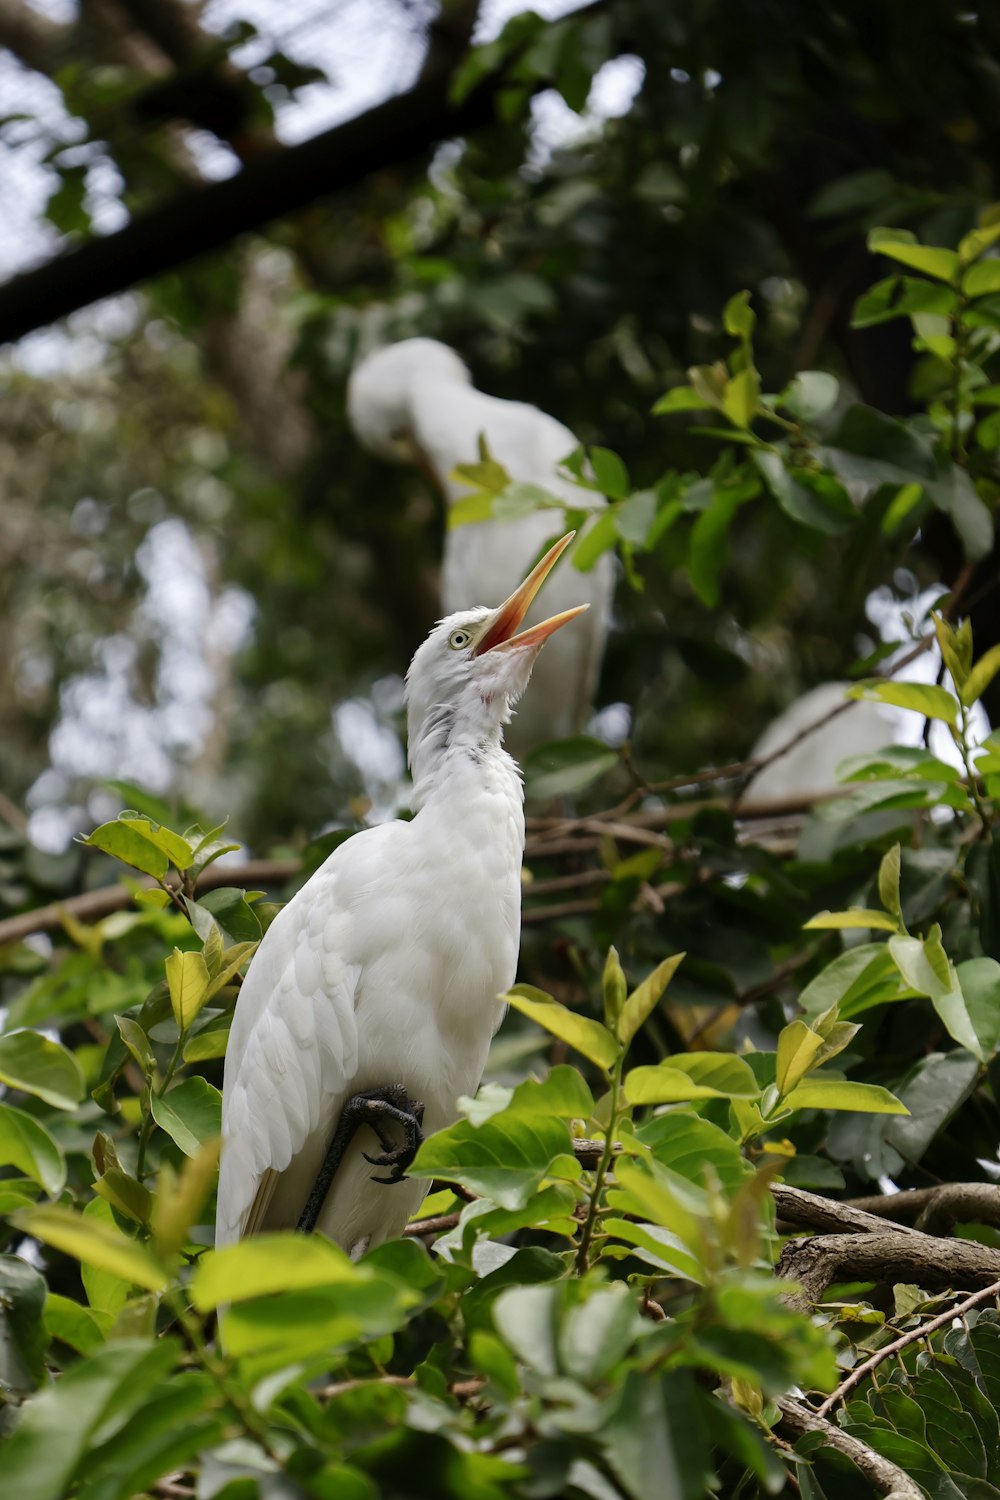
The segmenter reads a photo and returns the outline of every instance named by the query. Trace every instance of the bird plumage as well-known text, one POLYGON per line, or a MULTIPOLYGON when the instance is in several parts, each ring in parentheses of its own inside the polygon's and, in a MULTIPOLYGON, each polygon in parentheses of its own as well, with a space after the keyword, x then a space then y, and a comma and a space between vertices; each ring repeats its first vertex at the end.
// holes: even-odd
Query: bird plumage
MULTIPOLYGON (((451 477, 457 465, 477 462, 480 435, 514 481, 536 483, 575 509, 599 507, 604 501, 560 476, 558 466, 579 444, 571 431, 553 417, 528 404, 495 398, 473 388, 468 368, 448 345, 418 337, 375 351, 357 365, 348 385, 348 415, 363 446, 384 459, 415 463, 431 477, 449 507, 469 492, 469 486, 451 477)), ((516 719, 509 740, 516 755, 543 741, 568 736, 582 728, 592 705, 609 623, 614 580, 612 556, 606 552, 588 574, 564 567, 553 579, 545 601, 556 610, 585 599, 592 606, 586 619, 572 632, 555 638, 539 661, 533 692, 516 719)), ((466 524, 446 531, 441 580, 442 608, 449 613, 502 594, 508 579, 527 569, 560 526, 555 513, 542 509, 514 519, 466 524)))
MULTIPOLYGON (((279 914, 265 935, 240 991, 226 1056, 223 1098, 223 1150, 218 1198, 216 1244, 220 1246, 262 1229, 296 1226, 345 1101, 364 1090, 398 1082, 425 1105, 424 1130, 436 1130, 453 1119, 459 1095, 476 1091, 502 1007, 497 998, 514 980, 519 942, 521 857, 524 833, 520 773, 501 743, 502 728, 525 687, 541 643, 567 619, 564 615, 514 636, 531 596, 569 538, 565 538, 502 607, 464 611, 439 623, 415 655, 408 676, 408 727, 416 816, 364 831, 339 847, 279 914)), ((316 1227, 355 1254, 399 1231, 419 1203, 426 1185, 415 1181, 379 1186, 355 1139, 334 1179, 316 1227)))

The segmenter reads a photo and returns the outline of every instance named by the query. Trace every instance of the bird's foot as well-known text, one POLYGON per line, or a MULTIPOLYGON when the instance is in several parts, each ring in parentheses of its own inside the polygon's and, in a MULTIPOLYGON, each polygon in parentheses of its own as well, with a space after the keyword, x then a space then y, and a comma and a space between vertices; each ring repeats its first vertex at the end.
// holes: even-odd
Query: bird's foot
POLYGON ((371 1179, 377 1182, 391 1184, 403 1180, 406 1169, 410 1166, 423 1139, 421 1128, 424 1111, 424 1103, 411 1099, 403 1085, 392 1084, 353 1095, 346 1101, 322 1166, 299 1221, 298 1230, 309 1233, 314 1230, 331 1184, 357 1129, 363 1124, 370 1125, 384 1151, 377 1157, 362 1153, 371 1164, 390 1167, 390 1175, 371 1179), (399 1143, 386 1127, 393 1121, 403 1130, 403 1143, 399 1143))
POLYGON ((376 1134, 383 1151, 378 1156, 362 1152, 365 1159, 373 1165, 390 1168, 388 1176, 373 1176, 373 1181, 388 1185, 402 1181, 423 1140, 421 1127, 424 1113, 423 1103, 412 1099, 402 1085, 390 1085, 384 1088, 371 1090, 356 1096, 350 1102, 357 1107, 358 1113, 376 1134), (398 1142, 388 1128, 390 1121, 402 1129, 403 1140, 398 1142))

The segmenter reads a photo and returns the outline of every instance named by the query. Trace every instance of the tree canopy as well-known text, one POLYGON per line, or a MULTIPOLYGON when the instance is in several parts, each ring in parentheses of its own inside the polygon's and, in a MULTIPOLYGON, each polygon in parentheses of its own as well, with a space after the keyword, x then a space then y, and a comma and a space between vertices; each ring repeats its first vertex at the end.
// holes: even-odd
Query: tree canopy
MULTIPOLYGON (((499 31, 471 5, 386 6, 409 49, 413 87, 299 145, 290 113, 322 75, 292 39, 176 1, 89 0, 68 20, 13 0, 0 6, 5 67, 43 103, 0 121, 6 156, 48 173, 45 215, 61 252, 0 288, 0 334, 20 335, 54 309, 78 312, 3 353, 0 718, 0 1212, 0 1472, 26 1500, 247 1497, 627 1497, 923 1495, 981 1500, 1000 1491, 1000 884, 993 832, 1000 802, 1000 747, 975 716, 1000 710, 995 506, 1000 489, 1000 16, 946 5, 597 3, 555 20, 520 11, 499 31), (618 557, 615 621, 589 732, 529 756, 522 966, 480 1095, 423 1146, 413 1171, 433 1186, 407 1236, 352 1262, 324 1240, 287 1235, 209 1250, 223 1054, 241 977, 279 905, 339 842, 404 805, 400 678, 435 614, 444 514, 424 476, 364 455, 346 424, 344 390, 351 364, 379 342, 419 334, 449 342, 485 390, 551 411, 580 439, 562 467, 581 507, 510 482, 503 453, 471 453, 454 525, 551 508, 553 537, 576 524, 573 566, 618 557), (825 729, 857 698, 895 707, 905 743, 851 756, 826 795, 753 800, 760 730, 808 687, 849 682, 825 729)), ((323 24, 351 56, 350 7, 323 24)))

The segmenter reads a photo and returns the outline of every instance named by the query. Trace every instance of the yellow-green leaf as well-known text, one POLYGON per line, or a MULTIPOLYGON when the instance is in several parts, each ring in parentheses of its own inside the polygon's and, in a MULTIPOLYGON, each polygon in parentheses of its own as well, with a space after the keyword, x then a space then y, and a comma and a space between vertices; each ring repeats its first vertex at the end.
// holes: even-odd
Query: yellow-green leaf
POLYGON ((159 1291, 167 1284, 166 1274, 148 1249, 140 1243, 128 1238, 113 1226, 84 1218, 67 1208, 51 1205, 21 1210, 10 1217, 20 1230, 63 1252, 150 1291, 159 1291))
POLYGON ((642 1066, 630 1070, 625 1079, 624 1090, 627 1100, 633 1104, 656 1104, 681 1102, 713 1097, 757 1099, 761 1091, 750 1067, 744 1060, 729 1053, 703 1052, 671 1056, 658 1065, 642 1066))
POLYGON ((93 1184, 95 1192, 123 1214, 144 1227, 149 1223, 153 1205, 152 1193, 118 1166, 111 1166, 93 1184))
POLYGON ((953 282, 962 268, 958 253, 949 249, 918 244, 911 231, 877 228, 870 231, 868 238, 868 248, 937 280, 953 282))
POLYGON ((957 724, 958 705, 953 695, 945 689, 936 685, 902 682, 875 678, 856 683, 845 691, 845 697, 866 701, 877 701, 911 710, 929 718, 939 719, 951 725, 957 724))
POLYGON ((165 962, 166 975, 174 1017, 179 1027, 186 1031, 208 999, 210 982, 208 968, 202 953, 194 951, 182 951, 175 948, 172 954, 165 962))
POLYGON ((273 1293, 370 1280, 370 1274, 354 1263, 342 1249, 320 1236, 306 1236, 287 1232, 259 1235, 201 1257, 190 1288, 192 1301, 200 1312, 209 1312, 221 1304, 240 1301, 273 1293))
POLYGON ((960 700, 967 709, 978 700, 1000 670, 1000 645, 994 645, 973 666, 960 690, 960 700))
POLYGON ((805 929, 831 930, 848 929, 873 929, 898 932, 898 922, 884 912, 872 909, 852 908, 846 911, 824 911, 817 914, 803 925, 805 929))
POLYGON ((963 293, 972 298, 991 294, 1000 291, 1000 259, 987 259, 974 264, 966 270, 963 280, 963 293))
POLYGON ((161 1167, 158 1190, 152 1208, 150 1220, 158 1252, 169 1260, 183 1248, 190 1227, 196 1223, 212 1189, 218 1164, 221 1140, 217 1138, 206 1143, 193 1158, 185 1160, 179 1176, 174 1176, 165 1162, 161 1167))
POLYGON ((824 1045, 824 1038, 797 1018, 783 1028, 778 1038, 776 1064, 776 1085, 781 1096, 787 1095, 810 1070, 824 1045))
POLYGON ((617 1025, 618 1038, 624 1046, 628 1045, 657 1005, 685 955, 681 952, 664 960, 657 967, 633 992, 624 1003, 617 1025))
POLYGON ((817 1077, 806 1079, 782 1100, 783 1107, 795 1109, 812 1108, 883 1114, 897 1114, 906 1115, 910 1112, 894 1095, 882 1087, 850 1081, 817 1077))
POLYGON ((901 848, 897 842, 886 854, 881 861, 878 880, 879 896, 888 912, 896 918, 901 920, 900 887, 901 861, 901 848))
POLYGON ((722 408, 726 416, 738 427, 744 430, 748 429, 758 409, 761 385, 758 373, 753 369, 745 369, 733 376, 728 383, 722 401, 722 408))
POLYGON ((599 1022, 579 1015, 555 1001, 544 992, 529 985, 516 985, 502 998, 515 1009, 532 1019, 603 1069, 610 1070, 619 1054, 619 1046, 613 1034, 599 1022))
POLYGON ((627 983, 616 948, 611 946, 608 952, 603 974, 603 993, 605 1022, 609 1028, 615 1028, 624 1006, 627 994, 627 983))
POLYGON ((33 1179, 53 1197, 60 1193, 66 1181, 66 1166, 61 1148, 38 1121, 31 1115, 6 1103, 0 1103, 0 1166, 12 1166, 33 1179))
POLYGON ((61 1044, 33 1030, 19 1029, 0 1036, 0 1081, 9 1087, 30 1094, 59 1109, 73 1110, 85 1091, 85 1078, 76 1057, 61 1044))

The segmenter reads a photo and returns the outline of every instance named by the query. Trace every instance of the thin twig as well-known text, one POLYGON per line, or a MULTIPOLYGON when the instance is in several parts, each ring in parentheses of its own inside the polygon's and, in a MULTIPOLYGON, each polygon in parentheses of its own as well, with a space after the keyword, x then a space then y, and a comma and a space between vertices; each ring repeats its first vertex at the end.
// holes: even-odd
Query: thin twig
POLYGON ((992 1284, 967 1297, 963 1301, 915 1329, 908 1332, 878 1351, 862 1364, 854 1368, 845 1379, 817 1410, 816 1414, 821 1420, 867 1375, 887 1358, 893 1356, 912 1343, 919 1341, 953 1321, 984 1301, 1000 1296, 1000 1279, 992 1284))

